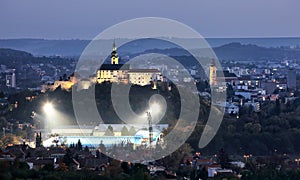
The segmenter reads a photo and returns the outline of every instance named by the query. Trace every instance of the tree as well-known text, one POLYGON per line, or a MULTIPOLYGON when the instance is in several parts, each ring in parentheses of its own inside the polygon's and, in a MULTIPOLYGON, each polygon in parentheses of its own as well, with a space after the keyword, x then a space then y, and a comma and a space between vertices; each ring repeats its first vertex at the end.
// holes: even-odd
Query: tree
POLYGON ((101 158, 101 154, 100 150, 97 150, 96 153, 96 158, 100 159, 101 158))
POLYGON ((67 78, 67 74, 63 74, 63 78, 62 76, 63 81, 67 81, 68 79, 67 78))
POLYGON ((197 82, 197 84, 196 85, 198 90, 202 92, 206 91, 206 90, 209 86, 209 84, 207 80, 202 81, 204 80, 197 82))
POLYGON ((121 128, 121 135, 124 136, 128 136, 129 134, 129 132, 126 126, 123 126, 122 130, 121 128))
POLYGON ((77 150, 81 151, 83 148, 80 140, 79 138, 77 145, 77 150))
POLYGON ((65 171, 63 172, 67 171, 68 167, 67 166, 64 162, 60 162, 59 165, 58 170, 61 171, 65 171))
POLYGON ((121 167, 121 165, 120 161, 118 161, 114 159, 110 162, 110 166, 108 167, 107 174, 109 178, 114 179, 121 179, 121 177, 120 177, 123 171, 121 167))
POLYGON ((7 121, 5 117, 0 117, 0 126, 2 130, 2 127, 6 127, 7 125, 7 121))
POLYGON ((276 101, 275 106, 273 113, 278 115, 278 113, 279 115, 281 111, 280 102, 280 101, 277 97, 276 101))
POLYGON ((52 164, 45 164, 45 165, 42 169, 42 170, 49 171, 54 171, 54 165, 52 164))
POLYGON ((99 145, 99 148, 102 153, 105 153, 106 151, 106 149, 105 144, 104 146, 102 139, 99 145))
POLYGON ((227 97, 231 97, 235 95, 234 89, 233 89, 232 85, 228 84, 227 83, 227 87, 226 94, 227 92, 227 97))
POLYGON ((221 149, 220 150, 218 156, 219 162, 222 168, 224 168, 228 167, 229 159, 228 160, 228 155, 223 148, 221 149))
POLYGON ((136 164, 133 168, 133 170, 132 170, 134 173, 133 179, 138 179, 145 180, 150 179, 150 175, 149 170, 148 170, 146 165, 138 164, 136 164))
POLYGON ((105 133, 103 134, 106 136, 114 136, 113 127, 110 125, 109 125, 105 133))
POLYGON ((67 148, 66 153, 63 158, 63 161, 62 161, 65 165, 70 166, 73 162, 73 156, 69 148, 67 148))
POLYGON ((86 152, 90 152, 88 146, 85 146, 84 151, 86 152))
POLYGON ((75 148, 75 144, 73 143, 71 144, 70 144, 69 148, 75 148))
POLYGON ((128 135, 132 136, 135 135, 136 131, 134 127, 132 125, 128 133, 128 135))
POLYGON ((164 164, 170 167, 169 168, 173 170, 177 170, 179 164, 185 156, 191 156, 193 150, 189 144, 185 143, 184 143, 181 147, 165 158, 163 160, 164 164))
POLYGON ((5 96, 4 92, 2 91, 0 91, 0 98, 4 98, 5 96))

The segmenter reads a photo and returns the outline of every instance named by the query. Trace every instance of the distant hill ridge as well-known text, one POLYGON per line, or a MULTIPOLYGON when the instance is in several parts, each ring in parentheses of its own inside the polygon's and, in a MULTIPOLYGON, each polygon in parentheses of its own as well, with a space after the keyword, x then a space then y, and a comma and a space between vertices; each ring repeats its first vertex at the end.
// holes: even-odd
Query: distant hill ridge
POLYGON ((22 67, 22 65, 24 65, 34 63, 32 64, 47 63, 52 62, 52 64, 68 64, 73 60, 69 58, 57 57, 51 56, 53 57, 37 57, 28 52, 17 50, 6 48, 0 48, 0 65, 5 65, 9 68, 15 68, 17 69, 22 67))
MULTIPOLYGON (((0 40, 0 45, 1 51, 0 58, 6 56, 12 56, 19 57, 21 56, 29 58, 29 56, 52 56, 79 57, 82 52, 87 45, 91 41, 85 40, 54 40, 32 39, 10 39, 8 40, 0 40), (20 50, 19 52, 15 51, 10 51, 6 49, 11 49, 20 50)), ((253 44, 243 44, 240 42, 232 42, 213 48, 213 49, 220 60, 238 60, 242 61, 245 60, 250 61, 265 60, 269 60, 294 59, 300 59, 300 47, 296 48, 278 47, 264 47, 253 44)), ((156 53, 160 53, 165 52, 165 54, 170 54, 176 56, 185 56, 188 54, 184 51, 175 47, 170 47, 164 43, 158 47, 154 40, 147 46, 137 44, 131 47, 117 49, 120 57, 129 55, 129 57, 134 54, 156 53)), ((112 42, 111 40, 105 40, 108 47, 111 48, 112 42)), ((99 52, 101 51, 99 48, 99 52)))
POLYGON ((6 48, 0 48, 0 57, 2 58, 7 57, 20 58, 27 57, 25 58, 32 57, 34 56, 30 53, 23 51, 17 50, 6 48))
POLYGON ((293 59, 300 59, 300 48, 298 49, 284 48, 285 47, 279 48, 275 48, 271 47, 271 48, 256 46, 258 45, 248 44, 244 45, 240 43, 235 42, 233 43, 228 44, 218 47, 214 48, 214 50, 219 59, 234 60, 238 60, 242 61, 245 60, 250 61, 271 60, 293 59))

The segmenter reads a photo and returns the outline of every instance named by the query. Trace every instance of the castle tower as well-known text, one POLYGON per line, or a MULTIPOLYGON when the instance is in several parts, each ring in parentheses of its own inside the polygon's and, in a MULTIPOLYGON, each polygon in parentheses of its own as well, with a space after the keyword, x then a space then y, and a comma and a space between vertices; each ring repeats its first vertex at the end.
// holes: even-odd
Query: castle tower
POLYGON ((217 85, 216 74, 216 69, 217 71, 216 66, 215 59, 212 59, 212 63, 210 64, 209 71, 209 80, 210 86, 215 86, 217 85))
POLYGON ((13 88, 16 88, 16 76, 14 72, 12 75, 11 87, 13 88))
POLYGON ((119 64, 118 60, 119 62, 119 58, 116 50, 117 50, 115 43, 115 42, 114 40, 113 47, 111 55, 111 64, 119 64))

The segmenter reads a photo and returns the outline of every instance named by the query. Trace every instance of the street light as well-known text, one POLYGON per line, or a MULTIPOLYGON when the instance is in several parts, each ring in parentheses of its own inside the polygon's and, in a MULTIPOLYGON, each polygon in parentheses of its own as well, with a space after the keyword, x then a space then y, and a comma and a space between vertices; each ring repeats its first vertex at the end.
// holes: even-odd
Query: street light
POLYGON ((149 132, 149 143, 151 149, 152 140, 153 136, 153 133, 152 120, 151 113, 149 112, 147 112, 148 123, 149 129, 148 128, 149 132))
POLYGON ((156 114, 160 112, 161 110, 161 108, 159 104, 157 103, 152 103, 150 106, 150 110, 152 114, 156 114))
POLYGON ((245 154, 244 157, 246 162, 249 160, 247 159, 252 157, 251 153, 250 155, 245 154))
POLYGON ((50 102, 46 102, 43 107, 43 109, 45 113, 45 134, 46 138, 49 132, 46 132, 49 130, 50 132, 50 127, 49 127, 50 123, 49 125, 50 115, 51 117, 55 114, 55 110, 53 104, 50 102), (48 127, 49 129, 47 130, 48 127))
POLYGON ((299 166, 300 158, 296 159, 295 158, 295 162, 297 163, 297 166, 299 166))
POLYGON ((54 112, 54 108, 52 103, 48 102, 43 106, 43 108, 44 112, 48 114, 49 113, 53 113, 54 112))

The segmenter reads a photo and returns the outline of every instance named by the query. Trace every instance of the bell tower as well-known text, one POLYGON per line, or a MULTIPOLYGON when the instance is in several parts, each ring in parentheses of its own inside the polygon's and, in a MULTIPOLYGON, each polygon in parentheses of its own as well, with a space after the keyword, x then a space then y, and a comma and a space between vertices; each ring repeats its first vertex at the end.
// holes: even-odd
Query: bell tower
POLYGON ((210 86, 216 86, 217 84, 216 73, 217 69, 216 68, 216 64, 215 59, 212 59, 212 61, 209 68, 209 80, 210 86))
POLYGON ((117 50, 115 43, 115 42, 114 40, 113 45, 111 56, 111 64, 118 64, 119 62, 118 63, 119 59, 116 49, 117 50))

